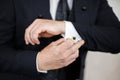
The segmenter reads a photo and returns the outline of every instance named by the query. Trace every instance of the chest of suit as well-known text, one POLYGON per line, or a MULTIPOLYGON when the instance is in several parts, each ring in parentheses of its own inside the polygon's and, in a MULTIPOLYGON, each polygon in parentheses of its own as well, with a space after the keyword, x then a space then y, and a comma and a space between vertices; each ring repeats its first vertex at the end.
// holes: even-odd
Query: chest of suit
MULTIPOLYGON (((26 28, 39 16, 40 16, 45 19, 52 19, 51 17, 49 7, 50 9, 49 5, 50 7, 49 2, 49 0, 15 0, 14 4, 15 3, 14 7, 15 5, 15 14, 17 15, 16 18, 16 39, 18 47, 24 48, 24 47, 26 48, 24 44, 24 33, 26 28)), ((84 25, 88 25, 94 23, 97 13, 98 0, 93 0, 93 2, 90 0, 74 0, 74 7, 75 21, 73 22, 84 25)), ((55 39, 51 38, 49 39, 43 39, 43 42, 47 43, 46 44, 46 45, 44 44, 40 46, 45 46, 55 39)), ((37 47, 39 47, 38 45, 37 47)), ((28 49, 30 49, 29 47, 28 49)))

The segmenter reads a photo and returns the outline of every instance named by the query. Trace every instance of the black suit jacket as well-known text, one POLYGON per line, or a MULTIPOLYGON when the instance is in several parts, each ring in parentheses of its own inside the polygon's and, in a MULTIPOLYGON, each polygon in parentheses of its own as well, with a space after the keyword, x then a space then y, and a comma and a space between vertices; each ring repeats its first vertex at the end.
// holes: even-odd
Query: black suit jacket
MULTIPOLYGON (((28 45, 30 46, 26 46, 24 40, 24 34, 25 30, 38 16, 39 15, 46 19, 51 19, 51 16, 49 10, 49 0, 1 0, 0 3, 0 80, 9 80, 7 79, 14 80, 31 80, 39 78, 39 76, 42 76, 42 74, 37 72, 36 67, 36 58, 37 52, 44 48, 46 46, 51 42, 57 39, 58 39, 58 37, 54 37, 47 39, 42 38, 41 41, 41 45, 34 46, 28 45)), ((81 77, 79 78, 82 78, 83 74, 85 57, 88 49, 89 50, 101 51, 110 52, 119 52, 120 50, 120 36, 119 38, 120 32, 120 23, 114 14, 112 10, 108 5, 106 0, 74 0, 75 20, 76 21, 72 22, 76 29, 80 35, 85 41, 85 45, 80 49, 80 57, 78 61, 78 62, 73 63, 76 64, 80 69, 81 77)), ((69 72, 72 69, 68 69, 69 72)), ((71 79, 66 79, 69 80, 71 79)))

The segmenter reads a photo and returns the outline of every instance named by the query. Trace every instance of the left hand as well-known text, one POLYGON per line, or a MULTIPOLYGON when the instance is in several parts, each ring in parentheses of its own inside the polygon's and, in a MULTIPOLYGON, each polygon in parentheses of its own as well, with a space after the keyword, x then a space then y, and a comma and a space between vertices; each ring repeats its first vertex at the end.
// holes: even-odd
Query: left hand
POLYGON ((82 40, 75 43, 74 42, 72 39, 68 39, 64 40, 63 38, 61 39, 60 39, 49 44, 48 46, 43 49, 38 53, 39 55, 37 57, 38 65, 38 69, 44 71, 48 70, 52 70, 62 68, 67 66, 72 63, 78 58, 79 54, 79 49, 84 43, 84 41, 82 40))
POLYGON ((25 31, 25 40, 26 44, 30 44, 29 43, 33 45, 38 44, 40 44, 40 42, 38 38, 43 37, 52 37, 56 35, 63 34, 65 33, 65 22, 63 21, 58 21, 43 19, 37 19, 29 26, 28 27, 25 31))

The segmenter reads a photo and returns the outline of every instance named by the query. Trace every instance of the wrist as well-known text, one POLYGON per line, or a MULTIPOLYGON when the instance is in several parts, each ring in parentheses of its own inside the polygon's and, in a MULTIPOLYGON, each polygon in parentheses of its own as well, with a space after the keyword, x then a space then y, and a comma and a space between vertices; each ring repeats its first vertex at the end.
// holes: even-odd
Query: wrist
POLYGON ((39 62, 38 59, 38 58, 40 54, 40 51, 37 55, 36 62, 37 71, 43 73, 47 73, 47 71, 45 70, 40 70, 42 69, 38 67, 40 66, 38 62, 39 62))
POLYGON ((65 21, 59 21, 58 26, 59 26, 60 34, 65 34, 65 21))
POLYGON ((38 53, 36 61, 37 59, 37 69, 39 72, 46 71, 43 66, 43 62, 44 64, 43 60, 44 61, 41 53, 39 51, 38 53))

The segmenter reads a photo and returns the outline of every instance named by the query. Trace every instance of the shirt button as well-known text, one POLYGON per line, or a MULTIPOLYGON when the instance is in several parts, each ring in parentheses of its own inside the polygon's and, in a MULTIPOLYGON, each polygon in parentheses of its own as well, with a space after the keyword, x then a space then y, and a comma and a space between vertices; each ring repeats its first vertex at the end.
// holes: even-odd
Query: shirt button
POLYGON ((86 6, 82 6, 81 10, 84 11, 88 10, 87 9, 87 7, 86 6))

